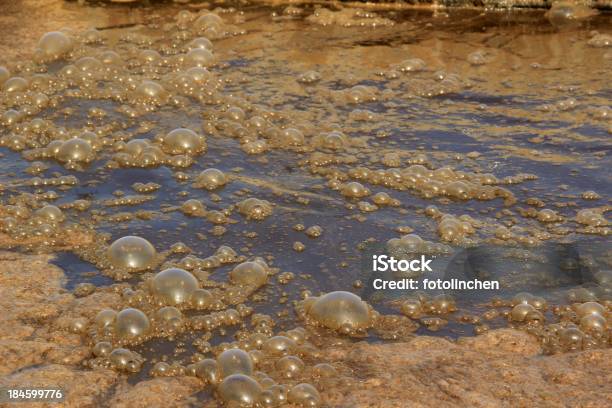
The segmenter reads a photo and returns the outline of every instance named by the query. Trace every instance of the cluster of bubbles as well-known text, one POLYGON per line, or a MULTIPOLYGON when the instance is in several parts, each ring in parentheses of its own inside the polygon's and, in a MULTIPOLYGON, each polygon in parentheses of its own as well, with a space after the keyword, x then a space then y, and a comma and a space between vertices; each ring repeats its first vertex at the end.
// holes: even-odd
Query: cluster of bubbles
POLYGON ((152 267, 155 263, 157 252, 153 245, 145 239, 137 236, 125 236, 113 242, 108 249, 108 257, 113 267, 127 270, 131 272, 146 270, 152 267))
POLYGON ((516 202, 515 196, 508 190, 496 185, 511 182, 511 180, 499 180, 491 174, 471 173, 454 170, 448 167, 443 167, 431 170, 419 163, 402 168, 394 168, 387 170, 372 170, 365 167, 355 167, 350 169, 346 175, 335 172, 329 174, 331 188, 340 190, 343 195, 350 198, 360 198, 370 195, 370 190, 361 183, 366 182, 375 185, 380 185, 399 190, 411 189, 425 198, 442 197, 447 197, 458 200, 493 200, 499 197, 503 199, 506 206, 516 202), (358 180, 341 184, 337 182, 348 179, 358 180))
MULTIPOLYGON (((204 353, 215 353, 212 358, 199 354, 194 355, 193 362, 185 366, 178 362, 159 361, 154 363, 150 373, 154 376, 194 376, 213 387, 218 398, 229 406, 261 406, 276 407, 288 403, 303 407, 317 407, 321 405, 321 398, 316 387, 306 380, 319 378, 333 373, 335 368, 325 363, 308 368, 302 357, 312 355, 312 346, 306 339, 306 330, 298 328, 275 334, 272 329, 274 325, 273 319, 266 315, 252 314, 252 309, 240 303, 234 309, 225 306, 233 294, 225 296, 217 289, 209 290, 201 288, 205 276, 197 273, 200 267, 213 268, 228 262, 237 262, 236 254, 230 247, 221 247, 212 257, 201 260, 189 255, 179 263, 197 274, 199 278, 187 270, 176 267, 167 268, 144 281, 137 290, 125 289, 123 299, 130 305, 119 312, 109 309, 101 310, 92 323, 91 328, 93 357, 88 362, 89 367, 106 367, 125 372, 139 372, 146 359, 126 347, 135 346, 157 337, 172 336, 184 331, 210 331, 226 325, 231 326, 241 325, 249 315, 254 329, 237 336, 238 341, 212 347, 208 342, 196 339, 193 344, 204 353), (187 316, 185 310, 212 310, 209 314, 187 316)), ((229 281, 239 287, 249 287, 255 290, 266 283, 271 270, 261 257, 235 265, 228 275, 229 281)), ((153 255, 146 249, 153 249, 148 242, 139 237, 127 236, 113 243, 121 261, 133 260, 140 268, 149 263, 145 255, 153 255)), ((79 332, 87 332, 88 323, 79 321, 79 332)), ((369 310, 359 299, 368 316, 369 310)), ((226 293, 234 292, 232 288, 225 288, 226 293)))
MULTIPOLYGON (((0 234, 4 234, 10 245, 20 245, 28 249, 53 248, 60 248, 74 246, 86 245, 86 242, 79 242, 77 237, 89 237, 93 234, 88 228, 69 222, 64 211, 56 205, 48 204, 48 201, 57 199, 57 193, 50 191, 44 194, 38 195, 24 193, 11 199, 9 204, 0 205, 0 234)), ((62 208, 68 208, 75 203, 61 205, 62 208)))
MULTIPOLYGON (((54 186, 61 190, 80 184, 76 177, 55 172, 52 177, 41 177, 50 167, 39 160, 56 161, 70 170, 81 170, 99 159, 109 158, 104 169, 171 167, 175 178, 184 185, 193 178, 192 187, 207 190, 212 201, 220 201, 232 178, 217 168, 207 168, 196 175, 176 171, 196 164, 216 138, 235 139, 246 154, 257 155, 278 148, 300 154, 298 165, 327 181, 327 186, 346 199, 347 208, 370 212, 384 206, 401 207, 403 202, 372 186, 403 192, 407 190, 423 198, 465 204, 470 200, 490 201, 499 198, 509 207, 517 200, 511 191, 501 186, 533 179, 527 174, 498 179, 493 174, 435 165, 423 153, 400 151, 372 153, 374 143, 339 125, 312 126, 223 91, 225 86, 248 81, 225 76, 210 40, 243 33, 213 13, 182 11, 163 33, 169 37, 156 49, 154 40, 133 30, 122 35, 116 47, 105 33, 92 29, 79 34, 66 30, 44 34, 37 45, 33 62, 17 68, 16 74, 0 66, 3 111, 0 120, 6 131, 0 138, 0 145, 17 152, 32 163, 27 171, 34 176, 24 183, 37 194, 25 194, 0 205, 0 232, 27 248, 37 244, 51 248, 65 244, 64 237, 85 230, 66 222, 70 211, 91 211, 97 221, 105 214, 96 208, 136 205, 152 201, 160 183, 133 183, 134 196, 116 192, 114 198, 98 201, 81 199, 55 206, 48 203, 60 196, 42 187, 54 186), (69 97, 102 101, 87 111, 87 123, 72 130, 36 116, 48 108, 61 108, 69 97), (195 101, 201 123, 150 135, 158 124, 147 123, 148 113, 190 108, 195 101), (360 165, 360 160, 371 154, 371 168, 360 165), (119 114, 129 118, 127 125, 114 120, 119 114)), ((92 322, 84 318, 73 319, 68 329, 90 337, 93 357, 88 361, 89 367, 106 367, 129 373, 141 372, 145 358, 132 349, 162 337, 173 340, 182 333, 198 334, 192 345, 201 352, 191 356, 191 364, 154 360, 152 376, 191 375, 214 387, 215 394, 227 405, 276 407, 287 403, 305 407, 321 406, 319 378, 336 375, 334 367, 324 363, 309 365, 317 356, 309 334, 365 336, 372 329, 383 338, 397 339, 399 334, 416 330, 414 319, 431 330, 440 330, 457 309, 456 300, 450 295, 420 296, 400 302, 401 315, 381 315, 354 293, 339 291, 313 296, 306 289, 294 309, 309 327, 274 333, 275 318, 255 313, 245 302, 265 300, 273 278, 283 286, 296 278, 293 272, 279 273, 262 258, 249 258, 224 245, 207 258, 197 258, 183 242, 161 253, 143 237, 128 235, 107 244, 106 236, 85 248, 70 248, 118 279, 130 278, 130 282, 112 287, 121 295, 121 306, 100 311, 92 322), (213 330, 226 335, 228 326, 236 330, 235 341, 214 346, 209 343, 213 330), (227 273, 219 269, 230 264, 227 273)), ((572 306, 550 308, 545 299, 522 293, 482 315, 460 319, 476 324, 476 334, 489 330, 484 321, 502 316, 512 325, 535 333, 548 351, 569 351, 609 345, 609 303, 584 290, 572 292, 572 306), (549 309, 559 317, 559 323, 546 325, 549 309)), ((375 74, 390 81, 406 82, 406 93, 435 97, 470 85, 456 74, 432 70, 423 59, 410 57, 375 74)), ((182 191, 182 205, 167 210, 179 210, 186 216, 206 218, 221 236, 234 210, 247 220, 262 221, 272 215, 274 203, 237 193, 241 201, 222 210, 208 210, 203 202, 182 191)), ((483 226, 468 215, 454 216, 428 206, 423 212, 434 220, 441 241, 464 245, 483 226)), ((351 8, 334 11, 319 7, 306 20, 314 24, 353 27, 391 26, 395 23, 372 12, 351 8)), ((316 94, 340 105, 390 101, 392 90, 348 81, 338 89, 325 89, 316 94)), ((414 233, 386 241, 387 250, 398 259, 416 254, 451 254, 449 245, 427 241, 414 233)), ((574 219, 589 233, 609 234, 608 207, 580 209, 574 219)), ((519 213, 550 228, 567 219, 541 203, 519 213)), ((496 239, 532 245, 537 241, 515 226, 494 228, 496 239)), ((325 85, 321 72, 310 70, 297 75, 297 87, 307 93, 325 85)), ((348 114, 348 120, 371 126, 379 114, 356 108, 348 114)), ((549 14, 550 22, 575 18, 576 10, 555 6, 549 14)), ((479 49, 466 57, 469 64, 479 66, 489 63, 493 56, 479 49)), ((294 229, 313 239, 323 235, 322 226, 297 224, 294 229)), ((611 46, 610 35, 593 33, 587 44, 599 48, 611 46)), ((551 110, 568 113, 577 107, 573 98, 558 102, 551 110)), ((79 298, 96 293, 95 285, 82 283, 73 292, 79 298)), ((609 120, 609 107, 600 107, 589 114, 597 120, 609 120)), ((133 220, 131 213, 113 213, 106 221, 133 220)), ((57 111, 68 118, 76 116, 80 107, 57 111)), ((291 6, 283 14, 295 16, 303 11, 291 6)), ((583 193, 584 200, 600 199, 596 192, 583 193)), ((292 247, 297 252, 305 251, 305 245, 297 240, 292 247)), ((473 152, 461 157, 477 159, 481 153, 473 152)), ((607 275, 598 277, 603 282, 612 282, 607 275)))
POLYGON ((392 26, 396 23, 393 20, 379 16, 376 12, 354 8, 345 8, 335 11, 325 8, 318 8, 305 20, 315 24, 326 26, 332 25, 346 27, 371 27, 371 28, 392 26))
POLYGON ((546 324, 547 318, 546 312, 549 308, 548 304, 545 299, 523 292, 516 295, 509 304, 513 307, 507 314, 510 321, 527 328, 530 332, 539 337, 546 353, 574 351, 593 348, 607 347, 610 339, 610 327, 608 323, 610 301, 600 302, 588 292, 579 290, 571 292, 569 296, 578 302, 569 305, 552 307, 552 313, 558 316, 559 321, 556 323, 546 324))

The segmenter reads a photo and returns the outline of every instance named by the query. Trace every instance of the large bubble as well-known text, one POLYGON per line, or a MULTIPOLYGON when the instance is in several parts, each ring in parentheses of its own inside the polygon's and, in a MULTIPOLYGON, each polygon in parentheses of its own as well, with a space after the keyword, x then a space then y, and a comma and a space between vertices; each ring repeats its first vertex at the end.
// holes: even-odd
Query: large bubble
POLYGON ((244 262, 236 266, 229 274, 231 281, 240 285, 261 287, 267 282, 268 276, 265 266, 258 262, 250 262, 244 262))
POLYGON ((183 128, 177 128, 168 133, 163 139, 162 147, 165 152, 173 155, 180 154, 198 154, 205 150, 206 146, 204 138, 193 131, 194 130, 183 128))
POLYGON ((225 378, 219 386, 218 389, 218 394, 225 403, 231 406, 252 406, 257 400, 262 391, 261 386, 252 378, 243 374, 234 374, 225 378))
POLYGON ((191 48, 185 56, 185 63, 187 67, 207 67, 213 64, 214 60, 214 56, 208 49, 202 48, 191 48))
POLYGON ((197 48, 204 49, 211 51, 212 51, 213 47, 213 45, 211 41, 205 37, 198 37, 189 42, 188 47, 191 49, 197 48))
POLYGON ((353 329, 363 328, 368 326, 370 322, 370 318, 369 309, 366 303, 358 296, 349 292, 341 291, 335 291, 321 296, 314 301, 307 309, 307 313, 319 323, 331 329, 339 329, 347 326, 353 329))
POLYGON ((296 405, 304 407, 316 407, 320 405, 320 396, 317 390, 311 385, 307 383, 302 383, 294 386, 289 392, 287 397, 289 402, 296 405))
POLYGON ((57 152, 56 157, 58 160, 64 163, 72 163, 87 162, 91 161, 91 157, 93 150, 91 144, 86 140, 79 138, 73 138, 62 143, 57 152))
POLYGON ((61 209, 56 206, 52 205, 47 205, 36 211, 36 215, 41 218, 49 222, 55 223, 63 221, 65 217, 61 209))
POLYGON ((111 244, 108 250, 108 256, 110 261, 114 267, 134 271, 142 270, 151 266, 156 256, 157 252, 150 242, 143 238, 135 236, 127 236, 117 240, 111 244))
POLYGON ((215 168, 210 168, 201 172, 196 178, 194 186, 200 188, 204 188, 208 190, 213 190, 221 187, 227 184, 227 178, 225 174, 221 171, 215 168))
POLYGON ((148 333, 150 326, 148 317, 140 310, 132 308, 128 308, 121 311, 117 314, 115 324, 117 334, 121 339, 130 340, 142 337, 148 333))
POLYGON ((2 89, 7 92, 20 92, 24 91, 28 88, 29 84, 27 80, 21 77, 12 77, 8 79, 3 83, 2 89))
POLYGON ((239 349, 230 349, 221 353, 217 358, 218 363, 222 379, 233 374, 237 374, 252 375, 253 371, 253 362, 250 356, 246 351, 239 349))
POLYGON ((137 102, 148 103, 152 103, 157 105, 165 103, 168 97, 168 93, 163 86, 158 83, 154 81, 148 80, 144 80, 141 84, 137 86, 134 92, 135 100, 137 102))
POLYGON ((153 292, 164 302, 171 305, 178 305, 190 301, 195 290, 198 289, 198 281, 191 273, 179 268, 170 268, 158 273, 153 279, 152 286, 153 292))
POLYGON ((44 34, 38 42, 37 51, 43 59, 49 61, 58 59, 64 56, 72 50, 73 46, 73 42, 65 33, 55 31, 44 34))

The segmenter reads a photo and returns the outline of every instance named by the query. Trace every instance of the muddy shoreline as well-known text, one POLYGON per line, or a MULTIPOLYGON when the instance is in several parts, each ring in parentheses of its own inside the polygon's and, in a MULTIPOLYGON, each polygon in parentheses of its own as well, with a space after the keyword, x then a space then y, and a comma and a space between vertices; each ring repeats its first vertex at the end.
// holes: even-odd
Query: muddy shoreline
MULTIPOLYGON (((612 404, 612 393, 607 386, 612 379, 612 349, 580 351, 576 353, 544 356, 536 338, 522 331, 500 328, 478 337, 462 338, 455 342, 436 337, 420 336, 408 342, 373 344, 355 342, 316 351, 322 358, 337 367, 338 375, 323 382, 323 407, 346 407, 449 406, 497 407, 502 406, 568 406, 598 407, 612 404)), ((92 319, 100 308, 117 306, 121 300, 112 290, 100 289, 87 297, 77 298, 61 287, 66 278, 60 269, 49 263, 50 257, 46 255, 28 255, 5 251, 0 254, 0 282, 2 318, 0 325, 0 358, 3 362, 0 387, 57 386, 66 389, 65 407, 85 407, 102 406, 125 407, 170 406, 176 407, 218 406, 213 399, 201 401, 202 392, 210 392, 211 388, 197 378, 185 376, 152 379, 130 386, 125 376, 109 369, 86 369, 81 365, 84 360, 91 357, 89 348, 81 335, 72 333, 64 327, 66 322, 79 317, 92 319)), ((41 403, 27 406, 46 406, 41 403)))

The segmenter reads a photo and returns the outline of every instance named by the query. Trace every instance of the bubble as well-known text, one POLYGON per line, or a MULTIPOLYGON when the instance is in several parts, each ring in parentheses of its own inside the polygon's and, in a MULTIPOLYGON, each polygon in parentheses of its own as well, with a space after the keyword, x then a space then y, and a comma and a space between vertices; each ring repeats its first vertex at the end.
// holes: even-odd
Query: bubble
POLYGON ((548 306, 547 302, 544 298, 540 297, 534 297, 530 302, 531 305, 538 310, 546 310, 548 306))
POLYGON ((322 77, 320 73, 316 71, 308 71, 299 75, 297 81, 306 84, 311 84, 320 81, 322 77))
POLYGON ((416 319, 421 317, 423 313, 422 306, 421 302, 417 299, 409 299, 401 303, 401 311, 404 315, 413 319, 416 319))
POLYGON ((160 61, 162 57, 161 56, 158 51, 148 49, 147 50, 143 50, 139 53, 138 58, 139 61, 144 64, 149 64, 156 63, 160 61))
POLYGON ((286 146, 302 146, 304 143, 304 137, 303 133, 299 130, 294 128, 286 128, 281 133, 281 143, 286 146))
POLYGON ((200 188, 204 188, 208 190, 214 190, 219 188, 225 185, 228 181, 226 175, 221 171, 215 168, 210 168, 203 171, 197 176, 195 180, 194 187, 200 188))
POLYGON ((96 77, 98 73, 102 71, 103 66, 101 62, 97 59, 93 57, 83 57, 79 59, 74 63, 76 68, 82 73, 84 78, 87 77, 87 78, 96 77))
POLYGON ((579 287, 581 288, 576 288, 568 290, 568 297, 570 301, 575 302, 581 303, 586 302, 595 302, 598 300, 596 294, 591 290, 585 287, 579 287))
POLYGON ((88 44, 92 44, 99 43, 103 41, 103 37, 101 33, 97 29, 93 28, 90 28, 83 33, 83 38, 84 42, 88 44))
POLYGON ((305 366, 302 360, 295 356, 284 356, 278 360, 275 364, 276 369, 280 372, 283 377, 289 378, 293 378, 300 374, 303 370, 305 366))
POLYGON ((142 364, 141 358, 135 353, 127 349, 123 348, 117 348, 112 351, 109 356, 109 359, 113 367, 118 370, 123 371, 135 372, 139 371, 142 364))
POLYGON ((250 376, 253 374, 253 362, 249 354, 243 350, 234 348, 234 349, 225 350, 217 357, 217 361, 222 379, 233 374, 242 374, 250 376))
POLYGON ((228 108, 225 114, 227 118, 237 122, 241 122, 245 120, 246 116, 246 114, 242 108, 235 106, 228 108))
POLYGON ((542 222, 555 222, 560 220, 560 216, 554 211, 549 209, 544 209, 540 211, 539 211, 537 215, 538 220, 542 222))
POLYGON ((92 350, 93 354, 97 357, 108 357, 112 351, 112 347, 111 343, 104 341, 95 344, 92 350))
POLYGON ((3 85, 10 77, 10 72, 6 67, 2 66, 0 66, 0 85, 3 85))
POLYGON ((214 62, 214 56, 209 49, 203 48, 191 48, 185 56, 185 65, 188 67, 207 67, 211 66, 214 62))
POLYGON ((313 225, 315 226, 308 227, 305 231, 305 233, 308 237, 312 238, 316 238, 321 236, 323 232, 323 228, 317 225, 313 225))
POLYGON ((527 292, 521 292, 516 294, 513 298, 511 302, 512 306, 514 306, 520 304, 529 304, 533 301, 534 297, 533 295, 527 292))
POLYGON ((199 200, 195 199, 191 199, 184 202, 181 206, 181 210, 184 214, 192 216, 204 216, 206 213, 204 204, 199 200))
POLYGON ((178 319, 179 320, 183 318, 182 314, 180 310, 172 306, 166 306, 159 309, 155 314, 155 319, 158 321, 164 322, 170 321, 174 319, 178 319))
POLYGON ((165 376, 169 375, 170 371, 172 370, 171 366, 167 363, 163 362, 157 362, 153 367, 151 371, 152 376, 165 376))
POLYGON ((266 284, 268 276, 265 266, 258 262, 243 262, 235 267, 229 274, 231 281, 239 285, 260 287, 266 284))
POLYGON ((292 353, 296 346, 295 340, 285 336, 273 336, 265 341, 263 345, 263 350, 270 354, 275 355, 286 355, 292 353))
POLYGON ((198 37, 191 40, 187 46, 191 49, 199 48, 208 50, 212 52, 213 46, 212 42, 208 39, 204 37, 198 37))
POLYGON ((35 215, 52 223, 57 223, 63 221, 65 217, 62 211, 57 207, 53 205, 47 205, 36 211, 35 215))
POLYGON ((111 263, 114 267, 131 271, 137 271, 146 269, 150 267, 154 261, 157 254, 156 250, 150 242, 143 238, 135 236, 126 236, 114 241, 108 249, 108 256, 111 263))
POLYGON ((578 350, 582 349, 584 338, 584 333, 579 329, 575 327, 570 327, 563 329, 560 333, 560 341, 561 345, 564 349, 569 351, 578 350))
POLYGON ((584 200, 597 200, 601 199, 601 194, 600 196, 597 192, 590 190, 582 193, 581 196, 584 200))
POLYGON ((117 314, 114 310, 106 309, 99 312, 96 317, 95 322, 96 326, 100 329, 113 325, 115 321, 117 314))
POLYGON ((580 319, 580 328, 585 332, 596 336, 597 337, 601 336, 607 329, 607 320, 601 315, 596 313, 592 313, 584 316, 580 319))
POLYGON ((205 289, 197 289, 192 293, 191 302, 196 309, 200 310, 208 308, 212 304, 214 299, 212 293, 205 289))
POLYGON ((126 340, 131 340, 140 338, 146 335, 149 331, 150 325, 148 317, 140 310, 133 308, 128 308, 119 312, 116 317, 115 325, 116 331, 119 337, 126 340))
POLYGON ((339 131, 333 131, 331 132, 322 134, 317 138, 315 138, 315 141, 318 141, 323 147, 328 148, 334 150, 338 150, 343 148, 349 144, 347 136, 343 133, 339 131))
POLYGON ((37 47, 37 51, 40 52, 42 58, 46 61, 50 61, 58 59, 64 56, 72 50, 73 46, 73 42, 65 33, 55 31, 44 34, 39 41, 37 47))
POLYGON ((413 59, 408 59, 399 64, 396 68, 403 72, 417 72, 422 71, 426 69, 426 63, 422 59, 416 58, 411 58, 413 59))
POLYGON ((293 339, 296 343, 301 344, 306 340, 306 332, 304 328, 300 327, 295 328, 287 331, 286 333, 287 337, 293 339))
POLYGON ((207 383, 212 384, 216 384, 221 380, 220 376, 219 367, 217 361, 212 359, 203 359, 195 364, 195 372, 196 376, 207 383))
POLYGON ((398 206, 400 205, 400 201, 396 199, 393 199, 388 193, 384 192, 380 192, 375 194, 372 198, 373 202, 378 205, 383 206, 383 205, 394 206, 398 206))
POLYGON ((253 406, 258 399, 262 391, 261 387, 252 377, 242 374, 234 374, 225 378, 218 387, 217 391, 221 399, 228 405, 234 404, 240 406, 253 406))
POLYGON ((57 152, 56 157, 60 162, 67 163, 74 163, 87 162, 91 161, 93 150, 91 144, 87 141, 80 138, 73 138, 62 143, 57 152))
POLYGON ((359 198, 364 197, 370 195, 370 191, 359 182, 349 182, 341 187, 341 192, 345 197, 354 198, 359 198))
POLYGON ((211 13, 207 13, 202 15, 196 19, 193 25, 197 32, 201 32, 207 30, 218 28, 222 23, 222 19, 217 14, 211 13))
POLYGON ((611 47, 612 45, 612 35, 606 34, 597 34, 591 38, 587 43, 590 46, 597 48, 611 47))
POLYGON ((242 201, 237 204, 238 209, 239 213, 246 217, 247 219, 251 219, 259 221, 264 219, 272 214, 272 207, 271 203, 265 200, 261 200, 256 198, 249 198, 242 201))
POLYGON ((518 322, 522 322, 526 320, 527 316, 531 313, 536 312, 535 308, 529 304, 525 303, 520 303, 513 307, 511 312, 511 316, 512 320, 518 322))
POLYGON ((318 407, 321 403, 321 399, 318 391, 311 385, 307 383, 302 383, 296 385, 292 387, 288 394, 288 402, 304 407, 318 407))
POLYGON ((362 301, 360 297, 349 292, 341 291, 335 291, 321 296, 315 300, 307 310, 307 313, 319 323, 331 329, 337 330, 345 326, 349 326, 353 329, 358 329, 367 327, 370 323, 369 309, 366 303, 362 301))
POLYGON ((451 313, 457 310, 456 303, 452 295, 441 294, 434 297, 431 303, 434 313, 444 314, 451 313))
POLYGON ((78 318, 73 320, 70 324, 69 328, 70 332, 82 334, 87 328, 89 323, 87 319, 85 318, 78 318))
POLYGON ((579 317, 584 317, 593 314, 597 314, 603 316, 605 315, 606 309, 600 303, 594 302, 587 302, 580 305, 575 309, 579 317))
POLYGON ((157 104, 157 105, 165 103, 168 97, 167 91, 158 83, 154 81, 148 80, 144 80, 141 84, 136 87, 134 94, 136 98, 136 102, 149 103, 157 104))
POLYGON ((210 73, 206 68, 200 67, 191 67, 186 72, 187 77, 199 84, 203 84, 209 81, 212 77, 210 73))
POLYGON ((152 288, 154 293, 163 301, 171 305, 179 305, 189 301, 195 290, 198 289, 198 281, 192 274, 182 269, 176 268, 170 268, 156 274, 152 282, 152 288))
POLYGON ((330 364, 326 363, 318 363, 320 364, 316 364, 313 368, 313 372, 316 377, 328 378, 332 378, 337 376, 337 371, 335 367, 330 364))
POLYGON ((98 60, 103 64, 109 66, 113 66, 117 67, 122 65, 123 61, 120 55, 114 51, 110 50, 107 50, 98 55, 98 60))
POLYGON ((198 154, 202 152, 206 149, 206 145, 204 137, 197 134, 192 130, 184 128, 178 128, 168 133, 163 139, 163 144, 162 144, 164 152, 175 155, 178 154, 198 154))
POLYGON ((577 212, 576 221, 579 223, 590 226, 598 226, 609 225, 606 219, 601 213, 596 210, 592 209, 583 209, 577 212))
POLYGON ((27 80, 21 77, 12 77, 4 82, 2 89, 8 93, 15 92, 22 92, 28 89, 29 84, 27 80))
POLYGON ((561 0, 553 2, 549 10, 544 15, 552 25, 558 28, 577 25, 581 21, 597 14, 597 11, 590 8, 587 5, 579 4, 573 2, 561 0))

